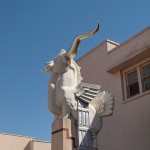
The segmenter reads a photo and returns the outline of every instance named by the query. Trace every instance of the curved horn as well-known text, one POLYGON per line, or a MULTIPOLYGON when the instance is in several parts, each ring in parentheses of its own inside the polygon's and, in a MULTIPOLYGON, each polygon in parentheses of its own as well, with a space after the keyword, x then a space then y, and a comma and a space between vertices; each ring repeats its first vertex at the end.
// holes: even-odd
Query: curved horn
POLYGON ((80 42, 84 39, 85 39, 95 34, 95 32, 96 34, 99 29, 99 23, 97 23, 97 25, 95 29, 90 32, 76 36, 71 46, 70 50, 66 53, 66 57, 70 59, 72 59, 76 56, 80 42))

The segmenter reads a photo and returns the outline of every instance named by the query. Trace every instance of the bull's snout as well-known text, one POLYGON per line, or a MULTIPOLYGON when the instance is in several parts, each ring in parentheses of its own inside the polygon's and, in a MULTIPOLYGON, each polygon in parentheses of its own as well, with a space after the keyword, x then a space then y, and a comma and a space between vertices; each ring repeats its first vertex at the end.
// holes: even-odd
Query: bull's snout
POLYGON ((51 66, 51 68, 54 64, 54 62, 52 61, 48 62, 47 63, 46 61, 45 66, 51 66))
POLYGON ((47 72, 52 71, 53 65, 54 67, 54 62, 52 61, 48 62, 45 63, 44 71, 47 72))

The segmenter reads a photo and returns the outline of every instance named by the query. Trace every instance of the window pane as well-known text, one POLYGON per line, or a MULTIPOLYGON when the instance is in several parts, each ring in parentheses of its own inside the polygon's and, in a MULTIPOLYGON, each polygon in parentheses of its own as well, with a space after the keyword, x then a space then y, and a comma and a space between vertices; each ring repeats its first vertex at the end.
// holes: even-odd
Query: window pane
POLYGON ((132 72, 127 74, 128 82, 128 84, 134 83, 134 82, 138 81, 137 71, 136 70, 132 72))
POLYGON ((145 78, 143 82, 145 83, 143 83, 144 85, 144 89, 145 91, 150 90, 150 77, 146 78, 145 78))
POLYGON ((147 77, 150 76, 150 63, 142 67, 142 69, 143 77, 147 77))
POLYGON ((136 83, 134 83, 130 85, 129 85, 128 89, 129 87, 129 97, 132 96, 137 95, 135 94, 139 94, 139 85, 137 81, 136 83))

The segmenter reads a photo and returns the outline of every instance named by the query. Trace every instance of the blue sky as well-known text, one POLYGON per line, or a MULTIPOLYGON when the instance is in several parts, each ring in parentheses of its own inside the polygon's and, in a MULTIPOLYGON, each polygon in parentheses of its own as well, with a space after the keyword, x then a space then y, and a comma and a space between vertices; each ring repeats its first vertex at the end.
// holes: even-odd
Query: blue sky
POLYGON ((74 59, 77 59, 82 56, 101 42, 106 39, 109 39, 121 43, 140 31, 150 25, 150 0, 116 0, 112 1, 96 0, 18 0, 0 0, 0 132, 5 133, 17 134, 22 135, 35 137, 40 140, 44 140, 48 141, 51 140, 51 125, 53 118, 47 107, 47 99, 48 81, 50 74, 41 72, 45 62, 54 58, 62 48, 68 50, 74 37, 79 34, 92 30, 98 21, 100 22, 101 26, 99 32, 92 37, 83 41, 80 46, 78 56, 74 59))

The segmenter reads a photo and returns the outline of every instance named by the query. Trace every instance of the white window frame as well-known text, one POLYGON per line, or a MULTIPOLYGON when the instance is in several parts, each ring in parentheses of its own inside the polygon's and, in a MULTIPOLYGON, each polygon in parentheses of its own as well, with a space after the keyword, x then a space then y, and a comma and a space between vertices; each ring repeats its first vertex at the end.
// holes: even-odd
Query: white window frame
POLYGON ((149 76, 144 78, 142 72, 142 67, 147 65, 150 64, 150 60, 149 62, 147 62, 143 64, 140 66, 141 70, 140 69, 141 73, 141 77, 142 87, 143 92, 149 91, 147 90, 145 90, 144 83, 143 83, 145 78, 149 78, 149 76))
MULTIPOLYGON (((128 74, 129 74, 135 71, 137 72, 137 76, 138 80, 137 78, 138 86, 141 86, 139 84, 138 72, 137 68, 135 68, 131 70, 130 71, 125 73, 126 89, 127 93, 125 94, 127 94, 127 98, 133 97, 132 95, 131 97, 129 90, 130 92, 129 88, 131 84, 135 84, 133 83, 129 84, 128 81, 128 74)), ((138 95, 140 92, 140 87, 139 88, 139 92, 138 95)), ((135 96, 135 95, 134 94, 134 96, 135 96)))
POLYGON ((143 61, 141 61, 141 62, 126 69, 122 71, 122 85, 123 89, 122 87, 123 93, 124 98, 123 96, 123 102, 125 102, 129 101, 133 99, 135 99, 142 96, 146 94, 149 94, 150 92, 150 90, 144 91, 143 82, 142 71, 142 67, 150 63, 150 58, 148 58, 143 61), (127 87, 128 89, 127 85, 128 87, 127 80, 127 74, 133 71, 136 70, 137 72, 138 79, 139 89, 139 94, 132 96, 128 96, 128 92, 127 87))

